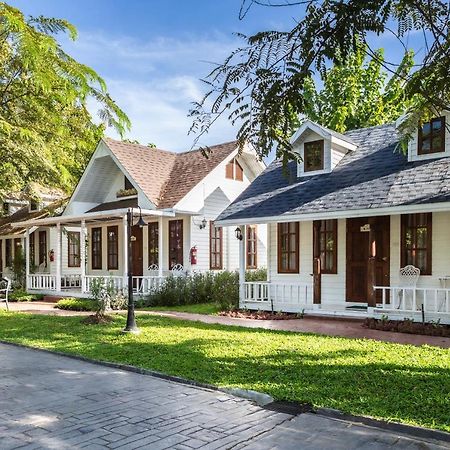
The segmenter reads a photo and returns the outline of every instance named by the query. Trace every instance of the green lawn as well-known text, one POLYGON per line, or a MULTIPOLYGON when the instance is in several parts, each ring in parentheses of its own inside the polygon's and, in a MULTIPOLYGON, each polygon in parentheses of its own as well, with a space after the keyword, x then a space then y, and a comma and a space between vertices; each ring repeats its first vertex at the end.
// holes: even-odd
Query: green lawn
POLYGON ((139 308, 139 310, 146 311, 172 311, 193 313, 202 314, 215 314, 219 312, 220 308, 213 303, 202 303, 198 304, 183 305, 171 306, 160 306, 139 308))
POLYGON ((342 410, 349 413, 366 415, 450 431, 450 354, 448 350, 429 347, 417 347, 363 340, 212 325, 153 316, 138 316, 138 324, 143 332, 139 335, 124 335, 120 332, 126 322, 124 316, 115 316, 114 322, 104 325, 82 325, 79 317, 41 316, 1 312, 0 317, 0 339, 84 356, 95 359, 126 363, 221 386, 241 387, 269 393, 277 399, 289 399, 342 410))

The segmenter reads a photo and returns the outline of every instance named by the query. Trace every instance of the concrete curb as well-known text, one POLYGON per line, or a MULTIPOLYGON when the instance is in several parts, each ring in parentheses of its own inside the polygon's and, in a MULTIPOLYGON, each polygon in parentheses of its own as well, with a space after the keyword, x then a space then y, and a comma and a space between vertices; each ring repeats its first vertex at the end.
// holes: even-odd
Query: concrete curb
POLYGON ((154 377, 202 389, 213 391, 222 392, 226 394, 249 400, 261 407, 269 410, 279 412, 293 416, 304 413, 311 413, 337 420, 347 421, 356 424, 361 424, 375 428, 378 428, 424 439, 432 439, 437 441, 450 442, 450 433, 442 431, 425 428, 394 422, 385 421, 365 416, 357 416, 345 413, 339 410, 327 408, 315 408, 309 404, 292 401, 286 402, 280 401, 276 401, 268 394, 250 390, 245 390, 237 388, 221 388, 218 386, 206 383, 202 383, 192 380, 130 365, 105 361, 94 360, 86 357, 55 351, 33 347, 18 343, 0 340, 1 344, 73 359, 92 364, 140 374, 154 377))

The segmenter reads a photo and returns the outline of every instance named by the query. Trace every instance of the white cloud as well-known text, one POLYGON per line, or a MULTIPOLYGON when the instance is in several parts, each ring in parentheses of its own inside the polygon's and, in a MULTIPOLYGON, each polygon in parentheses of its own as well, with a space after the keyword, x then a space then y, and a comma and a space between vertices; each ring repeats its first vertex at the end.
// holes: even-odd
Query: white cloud
MULTIPOLYGON (((132 129, 127 137, 144 143, 153 142, 160 148, 177 151, 190 149, 195 137, 186 135, 192 122, 187 115, 193 101, 198 101, 202 96, 204 89, 199 79, 205 76, 213 66, 205 61, 221 62, 239 44, 236 40, 219 34, 205 37, 191 36, 181 39, 158 37, 148 43, 127 37, 111 39, 100 33, 92 34, 80 32, 80 39, 74 43, 64 42, 64 48, 77 59, 97 70, 106 81, 111 95, 117 103, 128 115, 132 123, 132 129)), ((207 136, 199 144, 210 145, 234 139, 235 131, 225 118, 220 120, 207 136)), ((110 129, 106 134, 115 135, 110 129)))

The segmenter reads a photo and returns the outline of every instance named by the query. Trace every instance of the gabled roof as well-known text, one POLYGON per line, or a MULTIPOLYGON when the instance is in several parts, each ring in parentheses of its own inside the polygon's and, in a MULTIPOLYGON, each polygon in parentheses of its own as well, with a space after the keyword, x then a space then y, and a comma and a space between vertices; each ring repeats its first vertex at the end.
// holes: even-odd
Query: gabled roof
POLYGON ((296 178, 296 162, 289 163, 286 174, 280 161, 273 162, 229 207, 224 210, 217 220, 232 221, 270 217, 287 218, 304 214, 322 214, 326 217, 328 213, 361 210, 450 202, 450 157, 422 161, 408 162, 407 156, 398 150, 399 137, 394 123, 347 132, 347 136, 358 145, 357 149, 346 154, 331 173, 313 176, 296 178))
POLYGON ((137 144, 127 143, 106 138, 104 142, 141 190, 157 208, 172 208, 197 184, 204 178, 219 164, 237 149, 237 143, 234 141, 209 147, 210 151, 207 157, 203 156, 201 150, 196 150, 178 153, 152 148, 137 144))
POLYGON ((52 203, 40 210, 30 212, 28 205, 20 209, 11 215, 0 219, 0 236, 15 234, 18 235, 25 232, 25 228, 17 228, 13 227, 13 223, 24 222, 30 220, 56 216, 60 215, 67 201, 66 198, 62 200, 59 200, 52 203))

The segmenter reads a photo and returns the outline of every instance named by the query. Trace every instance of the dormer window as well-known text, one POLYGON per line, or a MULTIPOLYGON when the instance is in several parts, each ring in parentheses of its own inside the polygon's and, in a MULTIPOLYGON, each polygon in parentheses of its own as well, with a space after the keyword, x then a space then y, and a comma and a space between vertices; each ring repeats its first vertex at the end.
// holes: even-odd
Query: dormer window
POLYGON ((324 140, 315 140, 317 141, 304 142, 304 172, 309 172, 316 171, 324 169, 324 140))
POLYGON ((239 181, 243 181, 243 169, 235 157, 233 160, 229 162, 226 166, 226 171, 225 175, 227 179, 229 179, 239 181))
POLYGON ((445 152, 445 117, 438 118, 435 118, 419 127, 418 138, 418 155, 424 155, 445 152))

